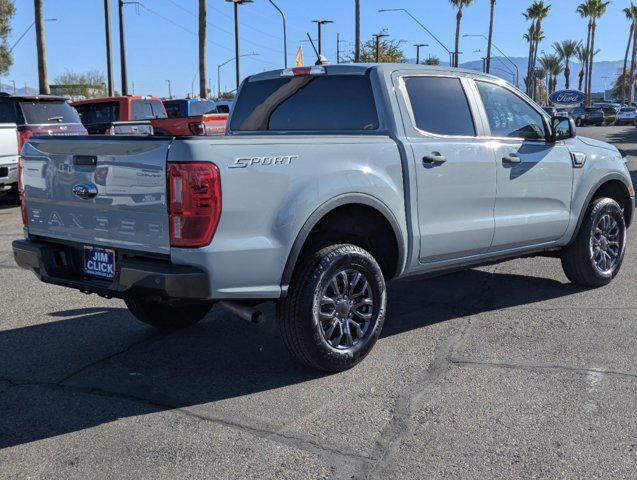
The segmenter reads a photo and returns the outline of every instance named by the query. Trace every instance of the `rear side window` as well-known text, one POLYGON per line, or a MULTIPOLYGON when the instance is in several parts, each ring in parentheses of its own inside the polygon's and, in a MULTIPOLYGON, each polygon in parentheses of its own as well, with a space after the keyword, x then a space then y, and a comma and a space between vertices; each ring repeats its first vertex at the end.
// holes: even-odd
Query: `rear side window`
POLYGON ((15 107, 15 103, 12 101, 5 101, 0 103, 0 123, 18 123, 16 111, 15 107))
POLYGON ((24 115, 26 124, 40 124, 63 123, 81 123, 80 119, 75 109, 66 102, 62 101, 21 101, 20 106, 24 115))
POLYGON ((181 113, 180 102, 164 102, 164 105, 167 115, 168 118, 177 118, 181 116, 181 113))
POLYGON ((266 80, 250 81, 245 83, 234 107, 231 130, 236 131, 349 131, 377 130, 380 125, 369 77, 365 75, 333 75, 311 76, 284 77, 266 80))
POLYGON ((546 138, 543 116, 521 98, 507 89, 491 83, 477 81, 476 83, 485 108, 492 136, 499 137, 507 137, 529 139, 542 139, 546 138))
POLYGON ((78 105, 75 107, 81 119, 83 124, 90 125, 88 124, 111 123, 119 120, 120 109, 119 106, 119 102, 105 102, 101 103, 78 105))
POLYGON ((206 101, 199 101, 190 103, 189 116, 198 116, 207 114, 211 114, 218 113, 214 102, 206 101))
POLYGON ((475 136, 476 133, 470 108, 460 80, 456 78, 418 76, 420 77, 408 77, 404 79, 406 88, 416 124, 419 129, 429 133, 441 135, 468 136, 475 136))
POLYGON ((131 103, 131 120, 148 120, 158 118, 166 118, 166 113, 161 101, 157 100, 133 100, 131 103))

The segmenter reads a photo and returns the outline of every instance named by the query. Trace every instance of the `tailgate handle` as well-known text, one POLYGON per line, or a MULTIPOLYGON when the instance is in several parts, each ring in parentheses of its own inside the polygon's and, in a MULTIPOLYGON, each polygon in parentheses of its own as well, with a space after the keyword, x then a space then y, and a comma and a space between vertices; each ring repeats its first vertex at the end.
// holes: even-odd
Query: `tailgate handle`
POLYGON ((97 156, 79 155, 77 155, 73 157, 74 163, 74 165, 81 166, 96 166, 97 164, 97 156))

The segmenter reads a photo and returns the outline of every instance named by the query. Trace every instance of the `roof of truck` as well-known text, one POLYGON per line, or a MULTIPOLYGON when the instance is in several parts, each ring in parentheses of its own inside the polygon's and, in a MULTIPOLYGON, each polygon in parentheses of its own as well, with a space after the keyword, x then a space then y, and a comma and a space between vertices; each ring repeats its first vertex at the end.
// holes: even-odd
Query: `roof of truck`
POLYGON ((69 99, 65 97, 57 95, 15 95, 4 92, 0 92, 0 101, 5 99, 31 101, 66 101, 69 99))
MULTIPOLYGON (((324 65, 327 74, 335 74, 348 75, 365 74, 368 70, 373 69, 384 74, 390 74, 397 70, 404 71, 424 72, 443 74, 464 75, 483 78, 487 78, 499 81, 506 81, 499 77, 469 69, 455 68, 447 66, 435 66, 404 63, 373 63, 367 64, 345 63, 347 64, 324 65)), ((249 77, 252 80, 262 80, 280 77, 284 69, 280 69, 253 75, 249 77)))

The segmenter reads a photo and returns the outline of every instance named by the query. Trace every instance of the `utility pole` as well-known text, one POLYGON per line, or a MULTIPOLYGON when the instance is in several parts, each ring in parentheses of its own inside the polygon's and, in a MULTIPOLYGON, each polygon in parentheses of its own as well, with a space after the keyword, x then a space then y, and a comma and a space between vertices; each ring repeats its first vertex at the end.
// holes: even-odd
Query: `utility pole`
POLYGON ((360 0, 355 0, 355 43, 354 62, 360 62, 360 0))
POLYGON ((168 98, 169 100, 172 99, 171 81, 172 80, 167 79, 166 81, 168 85, 168 94, 169 92, 168 98))
POLYGON ((124 96, 128 95, 127 67, 126 62, 125 40, 124 27, 124 21, 123 12, 124 0, 118 0, 119 14, 119 25, 120 47, 120 62, 122 90, 122 95, 124 96))
POLYGON ((341 63, 340 51, 341 53, 340 47, 341 43, 344 43, 345 41, 340 39, 340 33, 337 33, 337 64, 341 63))
POLYGON ((236 88, 238 92, 240 85, 240 56, 239 32, 238 9, 239 5, 242 5, 248 3, 252 3, 253 0, 227 0, 225 1, 233 3, 234 11, 235 42, 235 59, 236 81, 236 88))
POLYGON ((389 36, 388 34, 380 33, 378 34, 374 34, 373 36, 375 39, 375 53, 376 63, 380 63, 380 39, 389 36))
POLYGON ((50 90, 48 82, 48 78, 46 56, 45 38, 44 29, 43 0, 34 0, 35 20, 36 36, 36 40, 38 63, 39 89, 41 94, 50 94, 50 90))
POLYGON ((200 92, 199 94, 200 98, 207 98, 206 83, 206 42, 207 32, 206 19, 207 17, 206 0, 199 0, 199 28, 198 32, 199 42, 199 74, 200 92))
POLYGON ((429 45, 427 44, 417 44, 413 45, 417 48, 417 59, 416 64, 420 64, 420 51, 421 47, 426 47, 429 45))
POLYGON ((108 96, 111 97, 114 95, 113 80, 112 51, 111 53, 111 32, 110 11, 110 7, 109 0, 104 0, 105 22, 106 48, 107 62, 107 66, 108 96))
POLYGON ((318 28, 318 51, 319 57, 322 53, 322 26, 326 24, 330 24, 334 22, 330 20, 313 20, 313 23, 316 23, 318 28))

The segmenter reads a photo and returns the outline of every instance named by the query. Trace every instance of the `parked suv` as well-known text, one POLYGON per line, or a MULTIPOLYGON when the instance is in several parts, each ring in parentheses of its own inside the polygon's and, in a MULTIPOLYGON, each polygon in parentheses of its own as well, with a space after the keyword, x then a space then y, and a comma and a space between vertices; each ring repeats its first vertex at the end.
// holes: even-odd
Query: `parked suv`
POLYGON ((16 264, 33 271, 42 281, 101 295, 123 298, 133 316, 158 328, 186 327, 203 319, 216 302, 253 323, 263 318, 262 302, 277 302, 276 319, 285 344, 298 360, 313 368, 335 372, 354 366, 370 352, 383 328, 387 303, 386 281, 397 278, 434 275, 518 257, 541 255, 560 258, 567 277, 576 284, 598 288, 611 282, 621 268, 634 209, 634 189, 623 155, 610 144, 578 136, 571 118, 550 117, 528 97, 501 79, 472 71, 409 64, 345 65, 296 68, 260 73, 243 80, 225 137, 133 138, 31 139, 23 149, 22 188, 25 239, 12 242, 16 264), (47 182, 42 182, 37 167, 47 166, 47 182))
POLYGON ((617 125, 630 124, 635 124, 637 121, 637 108, 632 106, 623 106, 617 115, 616 122, 617 125))
POLYGON ((82 125, 77 113, 68 103, 64 97, 46 95, 22 96, 0 93, 0 123, 2 131, 0 137, 2 154, 0 156, 0 192, 10 189, 16 190, 18 182, 17 157, 23 145, 27 139, 34 135, 53 135, 57 136, 84 135, 88 132, 82 125), (17 144, 15 140, 17 134, 17 144))
POLYGON ((577 126, 593 125, 600 126, 603 124, 605 119, 603 110, 599 107, 577 107, 571 110, 570 115, 574 120, 577 126))

